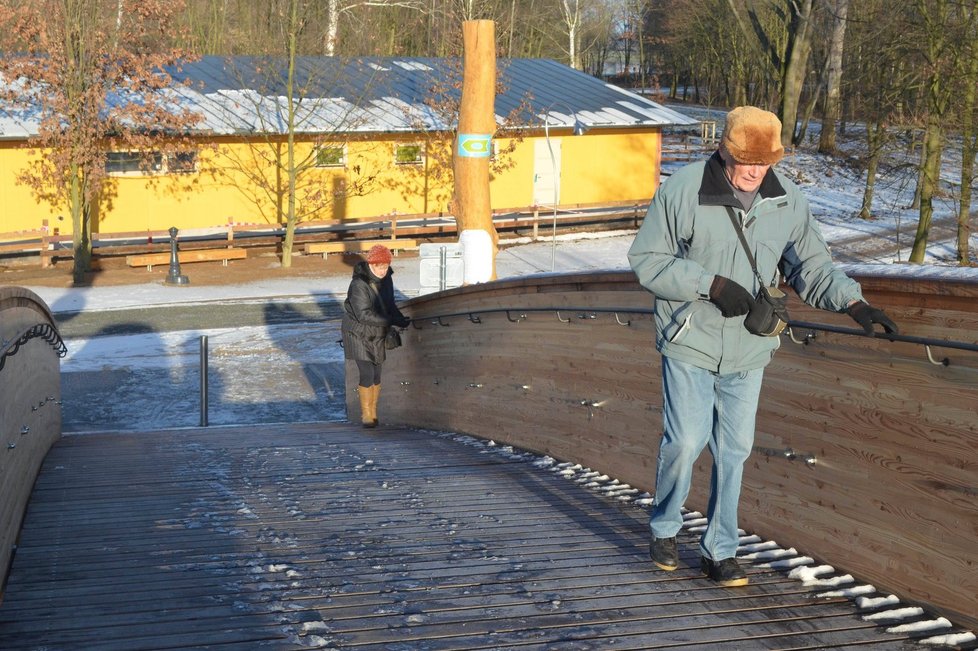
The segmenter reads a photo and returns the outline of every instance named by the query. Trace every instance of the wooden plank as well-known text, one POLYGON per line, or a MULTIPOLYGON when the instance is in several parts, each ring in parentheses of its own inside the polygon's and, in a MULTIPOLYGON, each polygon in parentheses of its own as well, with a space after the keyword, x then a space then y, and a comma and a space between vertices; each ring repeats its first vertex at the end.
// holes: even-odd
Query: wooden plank
POLYGON ((765 639, 757 648, 789 647, 800 641, 813 645, 875 644, 877 649, 908 640, 860 619, 857 605, 845 598, 815 599, 817 590, 775 569, 745 560, 752 582, 746 589, 724 590, 703 579, 698 570, 698 532, 685 528, 680 536, 681 568, 673 573, 659 572, 647 559, 647 511, 533 463, 538 457, 458 436, 383 427, 368 432, 348 424, 311 424, 87 435, 62 439, 50 452, 37 482, 0 613, 0 647, 11 651, 36 648, 120 651, 161 648, 356 648, 497 649, 512 645, 573 650, 599 648, 644 649, 677 643, 725 646, 740 640, 765 639))
MULTIPOLYGON (((216 261, 220 260, 226 265, 229 260, 247 258, 247 250, 242 248, 220 248, 218 249, 194 249, 178 251, 178 259, 181 264, 195 262, 216 261)), ((127 266, 146 266, 150 269, 155 265, 169 264, 172 253, 166 252, 130 255, 126 257, 127 266)))
POLYGON ((358 253, 367 251, 372 247, 378 244, 385 246, 393 251, 404 249, 418 249, 418 242, 414 239, 399 239, 389 238, 387 239, 363 240, 343 240, 319 242, 309 242, 304 245, 304 251, 308 254, 322 253, 324 258, 328 253, 358 253))
MULTIPOLYGON (((932 365, 921 346, 875 338, 820 333, 810 345, 796 345, 783 336, 782 348, 766 371, 754 455, 746 467, 741 525, 803 550, 914 603, 927 603, 960 624, 974 626, 978 609, 977 547, 978 519, 974 404, 978 403, 978 354, 948 349, 951 366, 932 365), (808 453, 818 460, 811 468, 800 459, 808 453), (794 462, 782 454, 789 447, 798 453, 794 462)), ((602 470, 644 490, 652 490, 661 414, 660 356, 654 350, 655 330, 647 314, 627 314, 627 327, 612 314, 587 315, 588 306, 650 310, 653 298, 638 287, 631 273, 513 279, 415 298, 402 307, 415 323, 404 335, 405 344, 386 363, 384 406, 389 421, 469 433, 602 470), (511 308, 511 315, 487 312, 502 307, 511 308), (439 321, 425 316, 462 313, 439 321), (549 312, 531 311, 549 305, 549 312)), ((876 278, 866 282, 868 299, 887 310, 907 334, 974 343, 978 326, 975 283, 938 283, 901 278, 891 286, 876 278)), ((857 328, 849 317, 792 304, 793 319, 857 328)), ((701 455, 688 504, 705 509, 709 485, 709 453, 701 455)))

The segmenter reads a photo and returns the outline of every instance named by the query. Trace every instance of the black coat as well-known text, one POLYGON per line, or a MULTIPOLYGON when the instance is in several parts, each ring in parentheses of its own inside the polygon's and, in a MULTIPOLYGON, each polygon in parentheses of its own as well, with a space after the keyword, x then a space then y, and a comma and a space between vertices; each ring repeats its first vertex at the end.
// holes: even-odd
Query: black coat
POLYGON ((355 265, 353 275, 344 304, 344 314, 341 327, 345 358, 350 360, 369 361, 376 364, 383 364, 386 354, 385 339, 390 326, 406 327, 410 322, 400 311, 395 304, 392 276, 394 272, 391 268, 382 280, 373 275, 366 261, 360 261, 355 265))

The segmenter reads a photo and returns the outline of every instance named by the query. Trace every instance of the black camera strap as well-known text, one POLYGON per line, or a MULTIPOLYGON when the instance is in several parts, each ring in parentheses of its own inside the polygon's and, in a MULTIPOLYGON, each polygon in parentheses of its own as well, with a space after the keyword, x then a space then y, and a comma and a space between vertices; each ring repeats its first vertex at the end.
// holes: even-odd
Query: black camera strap
POLYGON ((730 205, 725 206, 732 224, 738 236, 753 271, 760 284, 760 286, 766 288, 768 285, 761 277, 757 268, 756 261, 747 241, 735 212, 730 205))

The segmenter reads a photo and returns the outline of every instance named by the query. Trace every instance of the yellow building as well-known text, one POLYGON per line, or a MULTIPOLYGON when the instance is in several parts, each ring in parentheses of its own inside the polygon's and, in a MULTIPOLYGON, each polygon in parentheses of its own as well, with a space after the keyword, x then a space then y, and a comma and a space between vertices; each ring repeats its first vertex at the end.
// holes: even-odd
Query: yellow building
MULTIPOLYGON (((179 90, 180 101, 192 107, 203 118, 194 133, 197 150, 172 156, 151 156, 149 169, 134 152, 111 152, 106 168, 112 174, 92 230, 103 236, 165 230, 175 225, 182 233, 219 228, 231 223, 274 227, 283 224, 288 168, 296 168, 299 224, 369 220, 392 215, 447 213, 453 185, 451 155, 460 83, 458 61, 445 59, 370 58, 352 59, 302 58, 294 92, 294 164, 287 165, 288 107, 282 72, 262 59, 208 57, 184 67, 174 78, 189 84, 179 90)), ((648 201, 658 184, 662 127, 697 122, 645 98, 547 59, 499 60, 491 199, 494 211, 555 206, 595 205, 648 201)), ((39 228, 44 220, 67 235, 72 229, 64 207, 46 205, 15 178, 31 159, 27 146, 37 126, 0 112, 0 234, 39 228)))

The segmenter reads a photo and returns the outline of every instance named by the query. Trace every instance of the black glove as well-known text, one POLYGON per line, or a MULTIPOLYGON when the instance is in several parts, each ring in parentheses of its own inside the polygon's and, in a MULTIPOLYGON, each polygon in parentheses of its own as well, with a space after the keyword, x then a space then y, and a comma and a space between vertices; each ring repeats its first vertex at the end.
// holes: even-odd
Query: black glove
POLYGON ((862 301, 858 301, 847 308, 847 312, 851 318, 864 328, 866 335, 871 337, 875 336, 874 324, 878 324, 882 325, 886 333, 899 333, 899 328, 883 311, 868 304, 862 301))
POLYGON ((724 317, 735 317, 747 314, 753 305, 754 300, 750 293, 742 286, 729 278, 717 275, 712 282, 709 293, 709 298, 720 310, 724 317))
POLYGON ((406 328, 410 325, 411 321, 409 318, 405 317, 398 320, 392 325, 402 328, 406 328))

